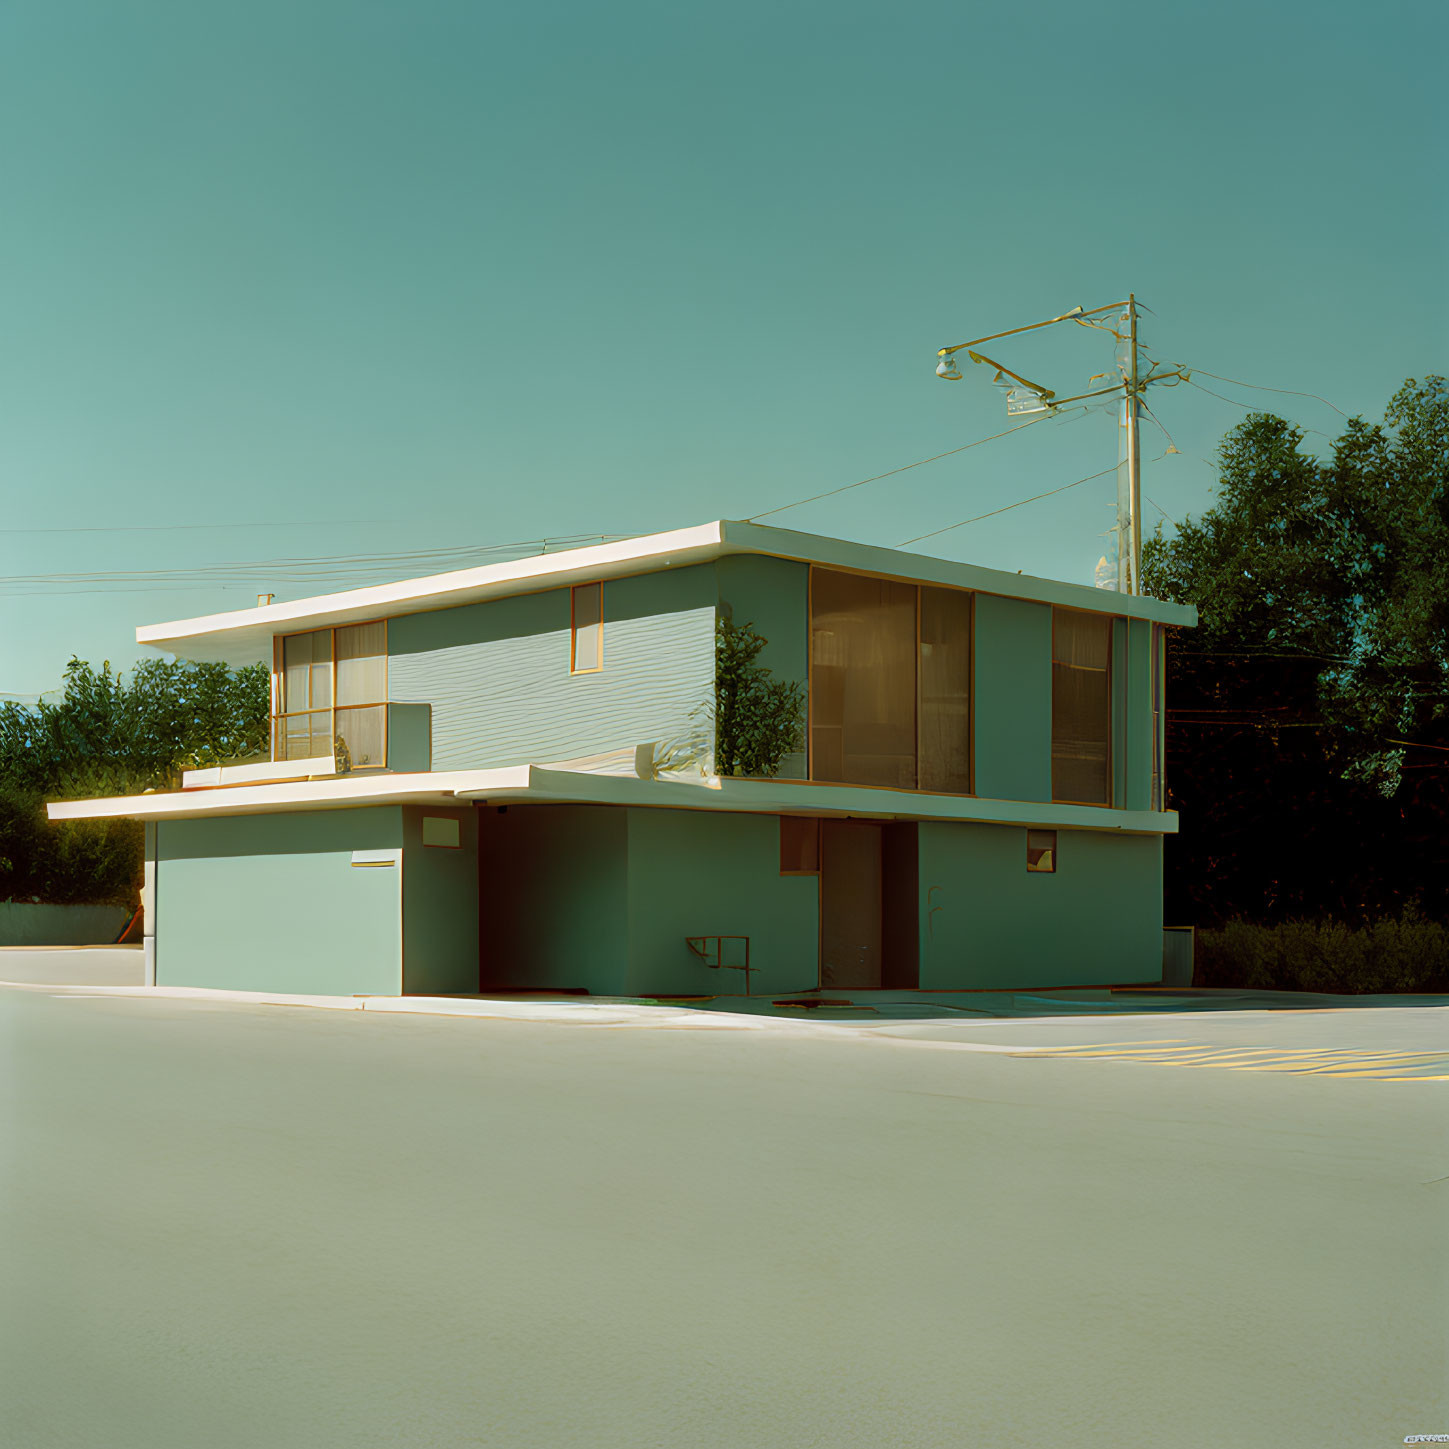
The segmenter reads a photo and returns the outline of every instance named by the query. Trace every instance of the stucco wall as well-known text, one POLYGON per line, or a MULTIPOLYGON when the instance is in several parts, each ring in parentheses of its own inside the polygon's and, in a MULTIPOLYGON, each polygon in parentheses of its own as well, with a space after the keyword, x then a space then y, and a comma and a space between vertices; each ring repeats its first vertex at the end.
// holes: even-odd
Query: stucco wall
POLYGON ((1055 873, 1027 872, 1025 831, 1017 827, 923 821, 919 827, 919 881, 921 908, 920 988, 1018 988, 1137 983, 1162 979, 1162 837, 1083 831, 1058 831, 1058 859, 1055 873))
POLYGON ((1046 802, 1051 800, 1051 727, 1052 705, 1051 652, 1051 608, 1047 605, 980 593, 975 602, 974 698, 975 793, 984 798, 1046 802))
POLYGON ((558 589, 456 608, 397 617, 389 623, 389 696, 393 701, 432 704, 431 769, 492 768, 560 760, 677 738, 706 729, 698 710, 712 695, 716 586, 713 565, 700 565, 609 581, 603 585, 604 663, 600 672, 570 675, 570 590, 558 589))
POLYGON ((400 990, 400 868, 353 866, 354 850, 401 850, 404 840, 400 807, 369 808, 160 822, 156 828, 156 984, 315 994, 397 994, 400 990))
POLYGON ((403 807, 403 845, 404 849, 402 990, 407 994, 474 993, 478 988, 478 871, 476 810, 469 808, 450 810, 428 807, 403 807), (423 844, 423 817, 450 819, 458 824, 459 848, 423 844))
POLYGON ((710 968, 689 951, 684 941, 690 936, 737 935, 750 937, 751 992, 760 995, 812 989, 818 984, 818 881, 816 876, 780 876, 779 817, 770 815, 719 814, 673 810, 630 809, 628 815, 630 992, 634 994, 738 994, 744 991, 743 971, 710 968))

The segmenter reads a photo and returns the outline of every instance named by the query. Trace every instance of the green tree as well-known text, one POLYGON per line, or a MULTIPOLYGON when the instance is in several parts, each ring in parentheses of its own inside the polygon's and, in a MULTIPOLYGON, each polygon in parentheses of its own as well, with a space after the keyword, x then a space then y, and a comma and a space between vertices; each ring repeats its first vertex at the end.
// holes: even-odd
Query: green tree
POLYGON ((0 898, 38 899, 51 902, 133 902, 142 867, 143 831, 134 820, 99 820, 50 824, 44 810, 46 800, 118 795, 177 786, 182 769, 265 754, 269 740, 269 674, 264 664, 234 672, 219 664, 194 664, 149 660, 137 665, 128 679, 105 663, 99 670, 73 657, 66 669, 63 699, 30 707, 11 702, 0 705, 0 898))
POLYGON ((799 683, 775 679, 771 671, 755 662, 768 642, 748 623, 739 625, 720 617, 716 633, 716 675, 712 718, 715 730, 715 769, 723 775, 775 776, 785 756, 803 748, 806 687, 799 683))
POLYGON ((1144 586, 1155 595, 1198 605, 1201 626, 1173 640, 1168 683, 1168 780, 1187 832, 1169 848, 1169 903, 1179 919, 1280 918, 1295 912, 1367 917, 1395 913, 1408 903, 1443 913, 1449 901, 1434 861, 1446 818, 1445 766, 1449 764, 1449 392, 1442 377, 1407 381, 1390 403, 1382 426, 1352 419, 1324 461, 1302 451, 1304 432, 1275 415, 1254 414, 1227 435, 1220 449, 1220 486, 1215 506, 1169 539, 1157 536, 1144 548, 1144 586))

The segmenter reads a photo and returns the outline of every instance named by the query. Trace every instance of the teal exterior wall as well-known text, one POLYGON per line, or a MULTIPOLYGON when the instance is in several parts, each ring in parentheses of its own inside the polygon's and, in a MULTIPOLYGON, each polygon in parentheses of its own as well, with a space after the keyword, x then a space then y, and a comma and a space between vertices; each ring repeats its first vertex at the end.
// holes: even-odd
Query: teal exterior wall
POLYGON ((984 798, 1044 802, 1051 801, 1052 615, 1048 605, 980 593, 975 597, 974 684, 974 741, 976 794, 984 798))
POLYGON ((570 590, 556 589, 483 603, 397 617, 389 622, 389 696, 392 701, 432 704, 431 769, 448 770, 550 762, 707 733, 703 713, 712 693, 716 588, 714 565, 706 564, 607 581, 603 585, 604 665, 597 673, 570 675, 570 590))
POLYGON ((431 707, 427 704, 403 704, 393 703, 387 707, 387 767, 394 772, 425 772, 431 770, 431 707))
POLYGON ((516 806, 502 810, 486 806, 479 812, 481 989, 585 989, 597 995, 628 995, 628 810, 599 806, 516 806))
POLYGON ((633 808, 628 813, 628 911, 630 994, 743 994, 744 972, 707 966, 685 946, 687 936, 734 935, 750 937, 751 992, 759 996, 813 989, 818 983, 818 876, 781 876, 779 816, 633 808))
POLYGON ((307 994, 398 994, 401 990, 401 867, 354 867, 355 850, 402 850, 403 818, 398 806, 158 822, 156 829, 156 984, 307 994))
POLYGON ((1059 830, 1057 871, 1049 874, 1026 871, 1026 831, 1016 827, 965 823, 921 822, 919 829, 919 878, 921 921, 920 987, 924 990, 1055 987, 1154 982, 1162 978, 1162 867, 1161 836, 1059 830))
MULTIPOLYGON (((739 624, 750 624, 768 642, 756 661, 782 681, 809 685, 809 565, 762 555, 728 555, 715 564, 720 614, 739 624)), ((783 759, 778 775, 783 778, 806 778, 807 758, 803 748, 783 759)))
POLYGON ((451 809, 403 807, 402 991, 406 994, 432 995, 477 992, 479 949, 477 811, 472 808, 451 809), (423 817, 451 819, 458 823, 460 845, 456 849, 423 844, 423 817))

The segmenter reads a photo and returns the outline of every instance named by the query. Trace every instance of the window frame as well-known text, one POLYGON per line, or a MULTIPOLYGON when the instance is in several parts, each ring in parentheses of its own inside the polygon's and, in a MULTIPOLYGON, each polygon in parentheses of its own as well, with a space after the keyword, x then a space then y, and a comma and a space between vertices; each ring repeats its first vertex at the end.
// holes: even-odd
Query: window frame
POLYGON ((1106 721, 1105 800, 1079 800, 1057 795, 1055 779, 1056 741, 1055 698, 1050 701, 1050 741, 1051 803, 1090 806, 1096 808, 1115 808, 1115 736, 1118 717, 1115 674, 1117 650, 1117 624, 1124 616, 1052 603, 1050 607, 1052 625, 1049 657, 1053 680, 1059 662, 1056 657, 1055 620, 1058 612, 1076 614, 1103 621, 1107 626, 1107 666, 1102 672, 1068 664, 1061 667, 1080 669, 1086 672, 1106 674, 1107 717, 1106 721))
POLYGON ((352 767, 353 772, 373 772, 387 769, 389 741, 388 697, 388 669, 389 653, 388 620, 383 617, 273 635, 272 708, 270 724, 271 759, 274 763, 288 757, 278 753, 279 739, 285 739, 284 721, 326 713, 329 717, 329 734, 335 759, 338 714, 357 710, 381 708, 382 714, 382 743, 380 763, 352 767), (382 699, 361 704, 337 705, 337 635, 339 630, 378 625, 384 630, 381 657, 383 672, 382 699), (285 700, 285 644, 286 640, 323 633, 329 634, 330 652, 329 662, 330 702, 327 708, 282 711, 285 700))
POLYGON ((592 674, 602 672, 604 665, 604 580, 600 580, 570 586, 570 639, 569 670, 570 676, 592 674), (578 665, 578 631, 577 604, 579 591, 585 589, 597 589, 598 603, 596 626, 598 631, 596 654, 597 664, 582 666, 578 665))
POLYGON ((805 732, 805 783, 842 786, 854 789, 891 789, 899 792, 954 798, 972 798, 976 796, 975 728, 977 696, 977 659, 976 638, 978 613, 976 603, 980 589, 930 582, 888 573, 810 562, 807 583, 805 630, 807 689, 805 732), (915 590, 914 684, 913 688, 915 772, 916 786, 875 785, 828 779, 816 776, 814 738, 816 705, 814 632, 815 624, 815 576, 820 571, 907 585, 915 590), (970 623, 967 641, 967 674, 969 695, 967 713, 967 789, 961 792, 923 789, 920 785, 922 690, 921 650, 922 591, 929 588, 968 596, 970 603, 970 623))

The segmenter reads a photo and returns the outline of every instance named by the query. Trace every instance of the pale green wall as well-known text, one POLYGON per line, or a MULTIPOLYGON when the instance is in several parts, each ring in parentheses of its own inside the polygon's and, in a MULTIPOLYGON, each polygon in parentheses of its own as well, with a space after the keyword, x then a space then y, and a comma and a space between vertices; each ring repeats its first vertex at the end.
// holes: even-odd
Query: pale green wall
POLYGON ((425 703, 393 703, 388 706, 387 766, 393 772, 425 772, 431 769, 431 707, 425 703))
POLYGON ((687 936, 734 935, 750 936, 752 994, 762 995, 813 989, 818 983, 818 877, 780 875, 778 816, 723 814, 658 809, 630 809, 628 816, 630 994, 741 994, 744 989, 744 972, 709 968, 686 948, 687 936))
POLYGON ((400 867, 356 867, 350 864, 354 850, 400 850, 403 843, 402 810, 397 807, 366 808, 158 822, 157 830, 156 901, 156 984, 311 994, 397 994, 400 990, 400 867))
POLYGON ((979 593, 975 600, 974 699, 975 792, 983 798, 1050 802, 1051 795, 1051 606, 979 593))
MULTIPOLYGON (((716 563, 720 612, 738 624, 751 624, 768 642, 756 661, 782 681, 808 684, 809 616, 809 565, 762 555, 728 555, 716 563)), ((781 778, 806 778, 806 754, 803 748, 785 758, 778 773, 781 778)))
POLYGON ((1026 869, 1025 830, 1016 827, 923 821, 919 827, 919 875, 922 921, 920 985, 922 989, 1052 987, 1160 981, 1162 957, 1162 892, 1161 837, 1059 830, 1057 871, 1031 874, 1026 869))
POLYGON ((402 991, 416 995, 472 993, 478 990, 479 933, 476 811, 472 808, 450 809, 408 806, 403 809, 404 850, 402 991), (457 849, 423 845, 422 824, 424 816, 449 818, 458 821, 460 845, 457 849))
POLYGON ((529 988, 584 988, 597 995, 626 995, 628 973, 627 810, 601 806, 514 806, 501 812, 489 806, 479 812, 480 912, 483 943, 482 989, 529 988))
POLYGON ((389 693, 392 700, 432 704, 432 769, 447 770, 552 762, 707 732, 700 707, 708 704, 712 689, 716 590, 713 565, 705 564, 608 581, 604 585, 604 666, 600 672, 570 675, 570 590, 556 589, 478 604, 397 617, 389 622, 389 693))

